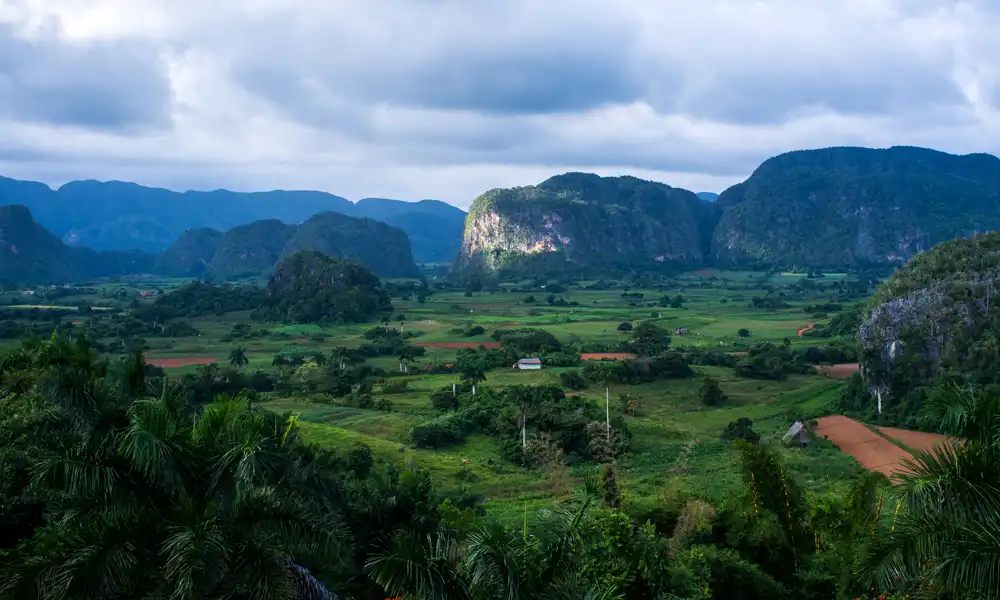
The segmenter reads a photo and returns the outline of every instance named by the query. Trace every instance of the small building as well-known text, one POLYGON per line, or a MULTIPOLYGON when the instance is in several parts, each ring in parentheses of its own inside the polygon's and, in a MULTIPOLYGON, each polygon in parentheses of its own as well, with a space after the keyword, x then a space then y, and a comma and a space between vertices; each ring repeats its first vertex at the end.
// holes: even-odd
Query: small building
POLYGON ((808 430, 804 422, 798 421, 797 420, 790 428, 782 438, 782 441, 786 444, 793 440, 803 447, 807 446, 810 442, 808 435, 808 430))
POLYGON ((520 370, 540 370, 542 367, 542 361, 537 358, 523 358, 513 365, 513 368, 520 370))
POLYGON ((155 292, 151 291, 141 291, 140 293, 140 297, 151 297, 155 295, 155 292))
POLYGON ((35 291, 33 290, 25 290, 20 293, 23 295, 35 295, 35 291))
POLYGON ((675 335, 686 335, 689 331, 685 328, 677 328, 675 331, 675 335))

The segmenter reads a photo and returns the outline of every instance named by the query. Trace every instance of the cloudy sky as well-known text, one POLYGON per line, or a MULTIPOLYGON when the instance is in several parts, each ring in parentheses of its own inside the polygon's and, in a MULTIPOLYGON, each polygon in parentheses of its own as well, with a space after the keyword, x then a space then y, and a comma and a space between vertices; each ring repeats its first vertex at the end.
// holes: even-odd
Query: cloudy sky
POLYGON ((348 197, 438 198, 465 207, 484 189, 536 183, 553 174, 570 170, 636 175, 699 191, 718 191, 745 178, 762 159, 788 150, 836 145, 923 145, 958 153, 1000 151, 1000 2, 989 0, 392 0, 0 0, 0 174, 57 185, 74 178, 118 179, 178 189, 321 189, 348 197))

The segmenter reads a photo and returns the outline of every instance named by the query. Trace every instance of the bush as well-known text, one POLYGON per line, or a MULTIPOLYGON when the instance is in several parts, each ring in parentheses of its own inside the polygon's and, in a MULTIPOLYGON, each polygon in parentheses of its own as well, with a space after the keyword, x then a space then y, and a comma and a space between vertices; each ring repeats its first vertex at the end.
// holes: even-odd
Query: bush
POLYGON ((421 423, 411 428, 409 434, 412 442, 419 448, 440 448, 445 446, 462 442, 465 438, 468 425, 465 416, 460 413, 450 413, 421 423))
POLYGON ((737 333, 738 336, 742 338, 750 337, 751 333, 748 329, 744 328, 740 328, 737 333))
POLYGON ((622 322, 617 328, 618 331, 623 332, 631 332, 633 328, 632 324, 629 322, 622 322))
POLYGON ((745 417, 741 417, 737 421, 731 422, 727 425, 722 434, 722 439, 729 441, 741 440, 751 444, 757 444, 760 439, 760 435, 753 430, 753 421, 745 417))
POLYGON ((586 388, 588 384, 587 380, 577 371, 566 371, 559 374, 560 381, 563 386, 572 390, 581 390, 586 388))
POLYGON ((718 383, 714 378, 706 377, 703 382, 699 390, 699 398, 702 404, 706 406, 715 407, 721 406, 727 401, 727 397, 720 387, 718 383))

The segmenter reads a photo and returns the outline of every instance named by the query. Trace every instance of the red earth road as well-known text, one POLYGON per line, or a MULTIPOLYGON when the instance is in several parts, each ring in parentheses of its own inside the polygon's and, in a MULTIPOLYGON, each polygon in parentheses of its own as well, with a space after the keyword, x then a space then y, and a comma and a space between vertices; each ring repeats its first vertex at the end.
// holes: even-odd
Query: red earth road
POLYGON ((819 373, 835 379, 845 379, 851 377, 854 373, 858 372, 860 367, 859 363, 843 363, 845 364, 829 365, 817 365, 815 368, 819 373))
POLYGON ((146 364, 163 368, 176 368, 194 365, 205 365, 212 364, 219 361, 219 357, 163 357, 159 358, 146 358, 146 364))
POLYGON ((805 327, 801 329, 797 332, 798 337, 803 337, 804 333, 814 328, 815 324, 816 323, 810 323, 805 327))
POLYGON ((899 464, 904 458, 913 458, 909 453, 871 430, 864 424, 844 416, 833 415, 818 419, 813 433, 827 438, 841 450, 855 458, 861 466, 867 469, 880 472, 887 476, 906 470, 899 464))

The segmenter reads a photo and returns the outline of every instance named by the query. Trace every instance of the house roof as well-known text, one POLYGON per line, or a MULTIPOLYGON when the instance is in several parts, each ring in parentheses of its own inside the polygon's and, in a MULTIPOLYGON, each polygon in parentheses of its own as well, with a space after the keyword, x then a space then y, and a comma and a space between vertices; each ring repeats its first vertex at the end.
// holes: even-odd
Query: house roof
POLYGON ((518 361, 519 364, 541 364, 541 360, 537 358, 523 358, 518 361))

